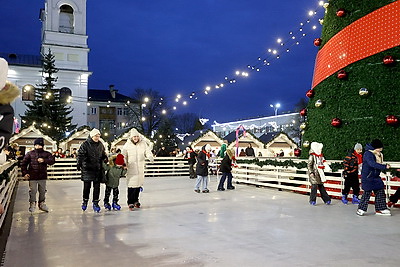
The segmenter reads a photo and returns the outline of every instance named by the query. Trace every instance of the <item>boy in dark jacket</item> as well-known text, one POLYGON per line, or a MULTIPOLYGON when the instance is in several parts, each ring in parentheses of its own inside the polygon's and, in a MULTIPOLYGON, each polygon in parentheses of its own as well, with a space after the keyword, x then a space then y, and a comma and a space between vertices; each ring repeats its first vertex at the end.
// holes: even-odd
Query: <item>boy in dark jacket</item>
POLYGON ((360 204, 358 197, 360 191, 359 180, 359 174, 361 174, 362 154, 362 145, 358 143, 354 146, 354 150, 350 151, 349 155, 346 156, 343 162, 344 166, 343 176, 344 178, 344 188, 342 191, 342 202, 347 205, 348 201, 347 198, 349 191, 350 193, 350 188, 353 188, 353 193, 352 204, 360 204))
POLYGON ((208 184, 208 162, 210 157, 211 147, 208 143, 207 145, 204 145, 198 155, 197 160, 196 170, 197 178, 194 191, 198 193, 200 193, 200 186, 202 183, 202 192, 205 193, 209 193, 209 189, 207 188, 208 184))
POLYGON ((234 149, 227 149, 226 154, 221 162, 220 167, 220 172, 222 172, 222 176, 219 183, 217 190, 220 191, 224 191, 224 184, 227 177, 227 188, 228 189, 232 190, 236 188, 232 185, 232 179, 233 177, 231 172, 232 168, 232 161, 235 161, 235 154, 234 149))
POLYGON ((24 178, 29 180, 29 200, 30 204, 29 211, 34 213, 36 205, 36 196, 38 190, 39 192, 39 209, 48 213, 49 209, 45 203, 46 186, 47 174, 47 166, 55 164, 55 159, 51 153, 43 149, 44 145, 44 141, 43 138, 39 138, 34 141, 34 147, 35 149, 27 153, 24 157, 21 163, 21 167, 22 175, 24 178))

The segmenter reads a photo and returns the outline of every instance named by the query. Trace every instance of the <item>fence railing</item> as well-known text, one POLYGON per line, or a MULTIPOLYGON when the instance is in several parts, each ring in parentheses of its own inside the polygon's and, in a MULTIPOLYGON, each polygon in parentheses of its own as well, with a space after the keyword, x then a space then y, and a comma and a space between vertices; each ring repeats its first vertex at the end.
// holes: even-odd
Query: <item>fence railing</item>
POLYGON ((4 213, 0 217, 0 229, 3 225, 3 223, 11 204, 11 198, 15 189, 18 179, 18 169, 16 161, 8 161, 0 166, 0 178, 1 176, 0 185, 0 202, 4 209, 4 213))
MULTIPOLYGON (((308 181, 307 169, 303 168, 299 169, 294 167, 288 167, 265 165, 263 167, 253 164, 239 164, 239 166, 232 171, 235 182, 259 186, 275 188, 282 190, 289 190, 297 193, 301 193, 305 194, 310 192, 310 185, 308 181)), ((344 180, 342 176, 342 169, 335 172, 327 172, 326 174, 327 180, 324 185, 329 195, 338 198, 342 196, 342 190, 344 187, 344 180)), ((394 193, 400 185, 400 180, 388 173, 381 173, 381 176, 385 184, 386 194, 390 195, 394 193)), ((392 168, 400 168, 400 163, 396 162, 391 162, 390 164, 392 168)), ((374 201, 374 196, 372 196, 370 201, 374 201)))
MULTIPOLYGON (((308 182, 308 177, 306 168, 299 169, 294 167, 286 167, 267 165, 261 167, 254 164, 239 164, 239 167, 233 169, 234 182, 266 187, 275 188, 281 190, 289 190, 298 193, 306 194, 310 192, 310 185, 308 182)), ((190 175, 188 171, 189 167, 186 159, 173 157, 156 157, 154 163, 146 162, 145 175, 147 177, 184 176, 190 175)), ((76 159, 57 159, 55 164, 48 167, 48 179, 80 179, 80 173, 76 167, 76 159)), ((327 179, 325 183, 325 187, 329 195, 333 197, 341 197, 341 191, 344 186, 344 181, 341 175, 342 170, 337 170, 339 171, 326 173, 327 179)), ((386 174, 382 173, 382 179, 384 180, 387 194, 393 194, 400 185, 400 181, 397 181, 397 177, 393 177, 388 173, 386 174)), ((221 174, 218 172, 220 159, 213 159, 210 164, 210 174, 217 174, 217 180, 221 174)), ((400 168, 400 162, 390 162, 391 168, 400 168)), ((273 159, 284 161, 286 159, 277 159, 273 159)), ((371 200, 375 200, 372 196, 371 200)), ((294 160, 300 162, 301 160, 294 160)))

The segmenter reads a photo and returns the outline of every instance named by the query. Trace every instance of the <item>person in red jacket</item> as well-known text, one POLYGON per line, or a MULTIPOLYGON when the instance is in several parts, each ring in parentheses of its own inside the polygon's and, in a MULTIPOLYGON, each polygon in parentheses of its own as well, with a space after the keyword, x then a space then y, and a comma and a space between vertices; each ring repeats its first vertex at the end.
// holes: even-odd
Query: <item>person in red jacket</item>
POLYGON ((47 174, 47 169, 48 165, 52 165, 55 163, 55 159, 53 155, 49 152, 44 150, 44 142, 43 138, 37 138, 34 142, 34 147, 35 149, 27 153, 24 157, 21 163, 21 167, 22 175, 24 178, 29 180, 29 200, 30 204, 29 211, 34 213, 36 205, 36 199, 37 191, 39 191, 39 199, 38 203, 39 209, 48 213, 49 209, 45 203, 46 186, 47 174))

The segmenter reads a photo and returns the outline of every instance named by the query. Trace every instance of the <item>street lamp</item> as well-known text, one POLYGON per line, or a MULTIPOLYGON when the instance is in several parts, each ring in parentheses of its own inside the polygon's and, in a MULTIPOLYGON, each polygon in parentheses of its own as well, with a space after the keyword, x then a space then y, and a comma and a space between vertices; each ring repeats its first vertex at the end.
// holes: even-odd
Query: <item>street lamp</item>
POLYGON ((269 105, 271 106, 269 107, 274 108, 274 112, 275 116, 277 116, 278 110, 279 109, 281 105, 278 103, 274 105, 272 104, 269 105))

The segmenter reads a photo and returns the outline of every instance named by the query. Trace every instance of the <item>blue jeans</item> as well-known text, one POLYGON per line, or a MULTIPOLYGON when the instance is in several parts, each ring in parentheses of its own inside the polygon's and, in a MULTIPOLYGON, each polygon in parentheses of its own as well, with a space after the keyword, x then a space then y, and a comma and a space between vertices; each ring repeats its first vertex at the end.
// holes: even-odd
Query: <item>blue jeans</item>
POLYGON ((233 179, 232 173, 223 172, 218 186, 218 189, 222 189, 224 188, 224 184, 227 177, 227 187, 228 189, 233 187, 232 184, 232 177, 233 179))
POLYGON ((202 190, 203 190, 207 189, 208 183, 208 176, 203 176, 197 175, 196 183, 195 186, 195 190, 201 189, 200 188, 201 182, 202 184, 202 190))

